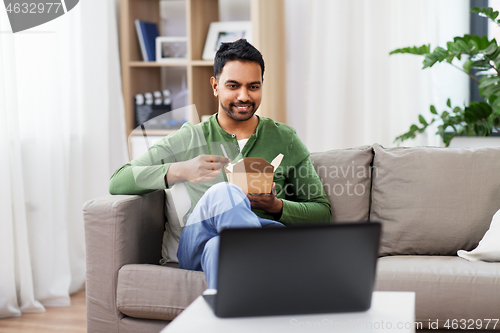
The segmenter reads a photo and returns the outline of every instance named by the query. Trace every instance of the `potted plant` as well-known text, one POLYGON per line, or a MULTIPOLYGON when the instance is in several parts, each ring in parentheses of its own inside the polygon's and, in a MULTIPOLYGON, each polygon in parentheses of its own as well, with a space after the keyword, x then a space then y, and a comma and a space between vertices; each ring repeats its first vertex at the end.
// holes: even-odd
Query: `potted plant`
MULTIPOLYGON (((439 113, 432 104, 429 111, 435 116, 429 121, 419 114, 419 125, 412 124, 409 131, 397 137, 394 142, 401 142, 405 140, 415 138, 417 134, 423 133, 429 125, 435 122, 440 123, 437 133, 441 137, 447 148, 454 137, 463 135, 472 136, 491 136, 494 127, 499 131, 500 125, 500 48, 495 39, 490 40, 485 36, 470 35, 466 34, 462 37, 454 37, 453 41, 447 42, 446 48, 436 47, 431 53, 430 44, 418 47, 414 46, 393 50, 390 54, 406 53, 424 56, 423 69, 431 67, 444 61, 462 71, 479 84, 479 93, 484 98, 485 102, 472 102, 462 108, 457 106, 453 107, 449 98, 446 103, 449 109, 439 113), (456 58, 459 62, 463 56, 465 61, 461 67, 453 63, 456 58), (476 70, 475 75, 471 70, 476 70)), ((471 12, 487 17, 500 26, 499 12, 489 8, 476 8, 471 8, 471 12)))

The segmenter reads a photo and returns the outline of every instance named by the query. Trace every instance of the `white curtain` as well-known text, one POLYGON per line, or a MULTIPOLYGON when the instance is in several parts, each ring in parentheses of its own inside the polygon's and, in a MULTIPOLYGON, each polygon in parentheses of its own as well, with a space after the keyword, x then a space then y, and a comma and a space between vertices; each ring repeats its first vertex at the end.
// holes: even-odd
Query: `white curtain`
MULTIPOLYGON (((395 55, 389 56, 389 52, 397 48, 430 43, 432 49, 438 46, 447 47, 445 42, 469 32, 469 0, 286 0, 287 82, 288 124, 294 127, 311 151, 320 151, 379 143, 385 146, 395 146, 394 138, 407 131, 412 123, 418 123, 418 113, 430 118, 429 105, 434 104, 440 112, 446 110, 446 100, 450 97, 454 106, 461 106, 468 101, 468 76, 447 64, 439 64, 429 69, 421 70, 423 57, 411 55, 395 55)), ((405 141, 402 145, 440 145, 440 140, 432 129, 417 140, 405 141)))
POLYGON ((23 312, 44 312, 44 306, 65 306, 70 304, 70 294, 84 288, 85 270, 85 257, 82 207, 85 201, 108 193, 107 189, 109 177, 116 168, 127 161, 123 100, 119 64, 115 1, 84 0, 63 16, 45 24, 23 32, 12 34, 5 10, 0 9, 0 250, 0 317, 18 316, 23 312))

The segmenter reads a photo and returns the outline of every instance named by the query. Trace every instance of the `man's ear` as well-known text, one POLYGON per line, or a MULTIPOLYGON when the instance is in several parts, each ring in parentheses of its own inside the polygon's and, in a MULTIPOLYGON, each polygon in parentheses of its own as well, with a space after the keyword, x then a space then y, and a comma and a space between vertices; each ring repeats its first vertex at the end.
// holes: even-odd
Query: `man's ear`
POLYGON ((212 76, 210 80, 211 85, 213 90, 213 93, 215 97, 218 97, 218 83, 216 78, 212 76))

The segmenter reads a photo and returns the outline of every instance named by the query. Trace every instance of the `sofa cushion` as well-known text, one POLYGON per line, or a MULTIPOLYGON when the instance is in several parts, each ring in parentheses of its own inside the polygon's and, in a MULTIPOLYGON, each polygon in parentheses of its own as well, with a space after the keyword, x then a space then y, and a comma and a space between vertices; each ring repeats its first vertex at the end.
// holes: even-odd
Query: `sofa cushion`
POLYGON ((204 273, 200 271, 192 271, 169 267, 154 265, 131 264, 123 266, 119 271, 117 286, 117 307, 124 314, 131 317, 149 319, 153 319, 172 320, 179 314, 193 301, 207 289, 207 283, 204 273))
POLYGON ((436 148, 424 147, 402 148, 384 148, 379 145, 374 145, 371 220, 383 222, 383 230, 380 250, 382 255, 397 254, 428 254, 455 255, 460 249, 469 251, 476 247, 488 228, 493 215, 500 206, 500 148, 481 148, 477 149, 459 148, 436 148))
POLYGON ((166 219, 165 228, 163 236, 162 249, 162 258, 159 263, 162 265, 169 262, 178 262, 177 252, 181 233, 184 227, 184 218, 191 206, 191 200, 186 186, 184 182, 178 182, 169 189, 165 189, 165 211, 166 219))
MULTIPOLYGON (((498 318, 498 310, 500 306, 500 263, 470 262, 456 256, 390 256, 378 258, 375 291, 414 291, 416 295, 416 321, 424 324, 423 328, 428 329, 429 318, 432 323, 439 319, 439 328, 443 329, 446 320, 457 319, 458 323, 462 319, 483 320, 483 330, 486 325, 485 318, 498 318)), ((489 326, 490 330, 496 322, 492 321, 489 326)), ((500 328, 498 322, 496 328, 500 328)))
POLYGON ((367 221, 369 217, 370 194, 371 188, 371 165, 373 157, 372 147, 368 146, 364 146, 350 149, 340 149, 317 153, 312 153, 310 157, 318 175, 322 182, 325 191, 332 206, 332 221, 341 222, 367 221))

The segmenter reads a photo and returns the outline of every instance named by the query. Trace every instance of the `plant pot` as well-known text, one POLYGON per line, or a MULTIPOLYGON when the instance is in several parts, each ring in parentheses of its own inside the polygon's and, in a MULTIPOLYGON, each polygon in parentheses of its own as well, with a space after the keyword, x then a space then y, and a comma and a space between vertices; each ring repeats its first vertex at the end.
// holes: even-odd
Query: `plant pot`
MULTIPOLYGON (((500 147, 500 135, 494 135, 496 136, 484 137, 469 137, 465 136, 455 137, 451 140, 449 147, 452 148, 460 148, 465 147, 469 148, 492 147, 500 147)), ((441 145, 444 147, 444 144, 441 145)))

